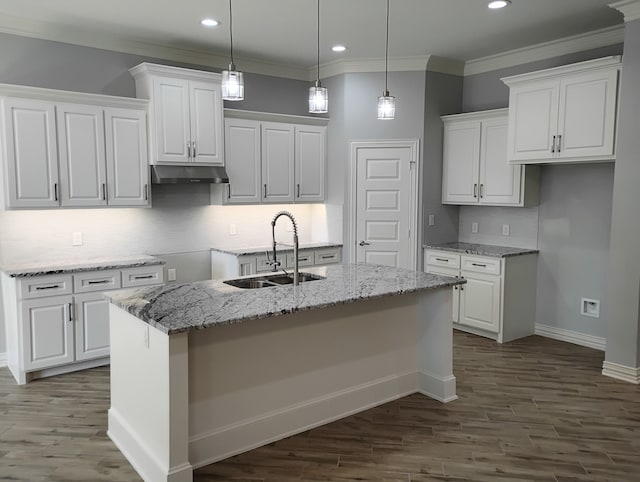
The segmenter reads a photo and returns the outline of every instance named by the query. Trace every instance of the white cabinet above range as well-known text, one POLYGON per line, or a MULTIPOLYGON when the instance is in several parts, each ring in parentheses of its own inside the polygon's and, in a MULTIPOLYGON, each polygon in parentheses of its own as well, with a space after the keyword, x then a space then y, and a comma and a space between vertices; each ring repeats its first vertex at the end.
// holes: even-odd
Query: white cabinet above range
POLYGON ((509 88, 509 119, 508 158, 510 162, 518 164, 600 161, 615 159, 615 133, 618 97, 617 96, 621 58, 613 56, 510 77, 501 79, 509 88))
POLYGON ((129 70, 136 82, 136 96, 150 100, 150 114, 151 164, 181 165, 191 163, 220 166, 224 165, 223 118, 223 104, 221 96, 221 74, 148 63, 143 63, 129 70))

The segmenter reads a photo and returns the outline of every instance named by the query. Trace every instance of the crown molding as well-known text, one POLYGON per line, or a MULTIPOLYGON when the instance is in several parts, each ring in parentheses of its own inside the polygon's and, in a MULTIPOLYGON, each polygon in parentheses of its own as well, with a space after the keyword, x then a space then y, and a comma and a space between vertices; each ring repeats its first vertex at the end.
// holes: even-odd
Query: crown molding
POLYGON ((497 70, 560 56, 624 42, 624 24, 556 40, 509 51, 494 55, 472 60, 466 62, 464 72, 465 76, 473 75, 497 70))
POLYGON ((619 11, 623 13, 625 22, 628 22, 640 19, 640 0, 621 0, 623 1, 614 2, 608 6, 619 11))

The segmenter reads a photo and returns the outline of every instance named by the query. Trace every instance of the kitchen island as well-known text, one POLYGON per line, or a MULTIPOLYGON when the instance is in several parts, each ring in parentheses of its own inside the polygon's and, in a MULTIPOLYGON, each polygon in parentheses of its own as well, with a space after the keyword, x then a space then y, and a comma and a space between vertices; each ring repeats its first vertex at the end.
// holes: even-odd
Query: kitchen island
POLYGON ((202 466, 418 391, 445 403, 457 398, 452 368, 452 285, 465 282, 454 278, 381 266, 358 264, 311 268, 303 270, 325 278, 299 284, 255 289, 238 289, 218 280, 110 293, 111 365, 111 403, 108 434, 145 481, 191 481, 193 468, 202 466))

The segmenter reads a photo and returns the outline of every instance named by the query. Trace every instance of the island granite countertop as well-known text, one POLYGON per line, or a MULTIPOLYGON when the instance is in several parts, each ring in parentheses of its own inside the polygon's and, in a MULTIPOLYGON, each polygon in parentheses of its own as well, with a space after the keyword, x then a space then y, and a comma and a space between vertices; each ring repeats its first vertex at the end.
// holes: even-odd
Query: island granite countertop
MULTIPOLYGON (((265 254, 265 252, 271 252, 272 248, 272 245, 246 245, 248 246, 232 247, 212 247, 210 250, 238 256, 247 255, 265 254)), ((310 249, 333 248, 341 248, 344 244, 336 242, 317 242, 312 241, 299 243, 299 249, 310 249)), ((278 243, 276 249, 278 252, 283 251, 293 251, 293 246, 285 244, 278 243)))
POLYGON ((215 280, 155 287, 121 290, 105 293, 112 303, 166 334, 171 334, 287 314, 305 310, 316 309, 371 299, 410 293, 462 284, 465 280, 408 270, 376 265, 354 264, 342 264, 323 267, 304 268, 304 271, 326 277, 326 279, 303 282, 298 286, 288 285, 256 289, 242 289, 224 284, 222 280, 215 280))
POLYGON ((456 252, 458 253, 500 258, 539 253, 538 249, 523 248, 519 248, 471 243, 461 242, 451 242, 438 244, 424 245, 422 248, 446 251, 456 252))
POLYGON ((0 267, 0 271, 11 277, 29 277, 99 270, 119 269, 133 267, 157 265, 165 264, 165 260, 157 257, 146 255, 136 255, 138 256, 115 257, 105 257, 85 259, 74 259, 52 262, 37 262, 8 265, 0 267))

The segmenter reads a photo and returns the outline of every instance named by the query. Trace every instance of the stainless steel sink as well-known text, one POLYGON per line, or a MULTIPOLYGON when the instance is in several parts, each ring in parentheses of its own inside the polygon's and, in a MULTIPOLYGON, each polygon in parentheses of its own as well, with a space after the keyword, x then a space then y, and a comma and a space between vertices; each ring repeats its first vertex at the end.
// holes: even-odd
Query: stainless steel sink
MULTIPOLYGON (((253 289, 271 287, 293 284, 293 275, 278 273, 277 274, 267 275, 259 277, 234 279, 224 281, 225 284, 244 289, 253 289)), ((326 279, 322 276, 309 273, 299 273, 299 282, 304 282, 316 280, 326 279)))

